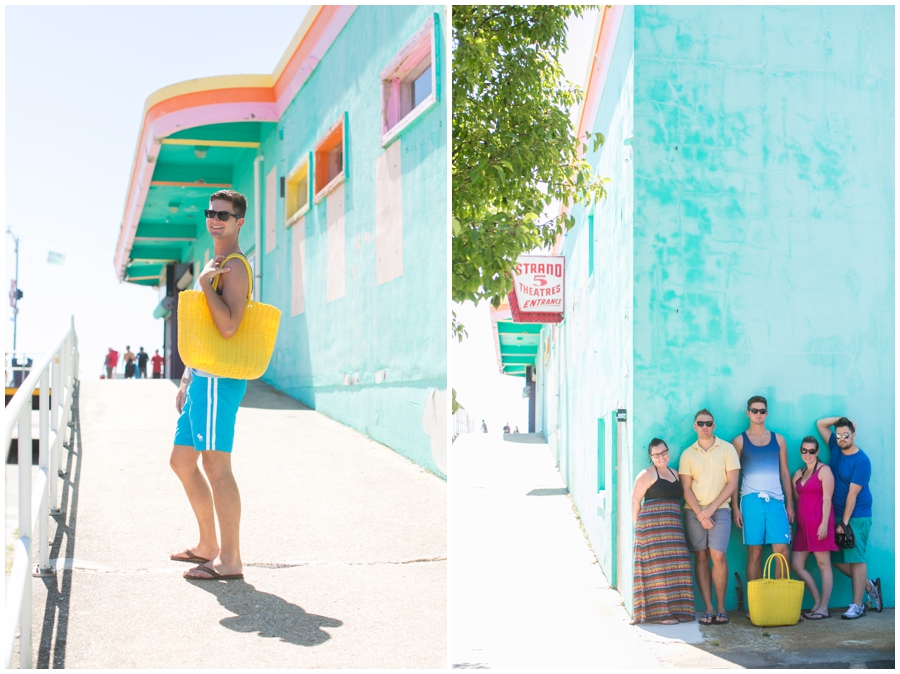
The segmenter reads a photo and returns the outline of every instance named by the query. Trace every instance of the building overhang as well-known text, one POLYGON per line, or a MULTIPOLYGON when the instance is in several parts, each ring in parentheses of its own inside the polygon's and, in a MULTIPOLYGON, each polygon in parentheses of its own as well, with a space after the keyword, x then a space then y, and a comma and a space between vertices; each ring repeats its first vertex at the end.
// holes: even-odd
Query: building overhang
POLYGON ((525 377, 527 367, 535 368, 540 348, 540 335, 543 324, 537 323, 514 323, 508 302, 504 302, 497 309, 491 308, 490 312, 495 351, 499 369, 501 374, 525 377))
POLYGON ((188 262, 194 258, 194 243, 205 222, 202 211, 208 207, 208 197, 218 189, 232 188, 235 167, 253 162, 261 142, 278 121, 352 15, 357 6, 318 6, 313 5, 272 74, 223 76, 191 80, 166 87, 152 94, 146 102, 113 263, 119 280, 146 285, 158 285, 168 262, 188 262))

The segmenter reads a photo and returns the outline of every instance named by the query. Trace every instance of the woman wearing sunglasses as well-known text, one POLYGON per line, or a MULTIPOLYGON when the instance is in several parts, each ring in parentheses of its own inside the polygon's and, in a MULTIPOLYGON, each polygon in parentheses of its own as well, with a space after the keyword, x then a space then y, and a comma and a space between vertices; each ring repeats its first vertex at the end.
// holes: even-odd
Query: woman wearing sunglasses
POLYGON ((797 507, 796 515, 797 527, 794 539, 791 566, 806 585, 815 602, 813 608, 803 616, 811 621, 829 618, 828 607, 833 585, 833 577, 830 552, 837 550, 832 497, 834 490, 834 477, 829 467, 818 460, 819 444, 815 437, 807 436, 802 441, 800 450, 804 467, 795 472, 792 479, 797 507), (820 593, 813 577, 805 567, 809 552, 814 554, 821 575, 822 589, 820 593))
POLYGON ((653 622, 673 624, 695 620, 693 587, 690 557, 685 540, 681 517, 682 486, 677 473, 668 465, 669 449, 663 440, 654 438, 648 447, 652 465, 637 476, 632 495, 632 519, 635 523, 633 596, 634 600, 634 623, 653 622))

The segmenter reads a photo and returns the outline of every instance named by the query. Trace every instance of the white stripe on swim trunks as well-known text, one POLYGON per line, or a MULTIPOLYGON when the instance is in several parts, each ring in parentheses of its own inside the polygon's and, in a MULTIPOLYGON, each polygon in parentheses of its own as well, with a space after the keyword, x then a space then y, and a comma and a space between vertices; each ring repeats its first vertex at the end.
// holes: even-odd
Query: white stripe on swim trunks
POLYGON ((210 378, 207 378, 207 402, 206 425, 206 450, 210 450, 210 423, 211 417, 212 395, 212 383, 210 378))
POLYGON ((218 400, 218 378, 213 379, 213 386, 215 401, 213 407, 212 430, 212 434, 211 449, 216 450, 216 439, 215 435, 216 431, 217 414, 218 400))

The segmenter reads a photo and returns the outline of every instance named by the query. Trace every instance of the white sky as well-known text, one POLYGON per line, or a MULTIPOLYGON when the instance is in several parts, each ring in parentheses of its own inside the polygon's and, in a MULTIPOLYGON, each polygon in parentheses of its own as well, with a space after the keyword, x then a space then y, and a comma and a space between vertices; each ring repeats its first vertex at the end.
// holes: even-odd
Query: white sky
MULTIPOLYGON (((73 313, 79 338, 81 378, 100 378, 103 357, 110 346, 123 353, 127 344, 136 352, 141 345, 151 354, 162 347, 164 322, 151 316, 160 298, 156 289, 118 282, 112 263, 145 102, 155 90, 185 80, 219 75, 272 73, 306 15, 308 6, 140 6, 6 6, 5 11, 5 223, 19 238, 19 286, 25 294, 19 304, 17 350, 38 353, 51 349, 63 335, 73 313), (47 264, 49 250, 66 255, 63 266, 47 264)), ((5 295, 16 270, 12 236, 4 234, 5 295)), ((13 326, 8 298, 5 304, 4 351, 12 351, 13 326)))
MULTIPOLYGON (((522 390, 526 383, 524 378, 500 374, 494 344, 488 304, 483 302, 476 308, 470 301, 462 305, 452 305, 468 333, 468 338, 461 343, 452 340, 451 350, 452 384, 457 394, 457 399, 476 422, 476 431, 480 430, 481 420, 485 419, 490 433, 502 433, 502 426, 508 422, 512 428, 518 425, 520 432, 528 432, 528 400, 522 398, 522 390)), ((585 78, 598 12, 592 9, 581 18, 569 21, 568 50, 561 59, 567 78, 586 89, 585 78)), ((556 209, 552 205, 544 215, 545 219, 554 216, 556 209)))

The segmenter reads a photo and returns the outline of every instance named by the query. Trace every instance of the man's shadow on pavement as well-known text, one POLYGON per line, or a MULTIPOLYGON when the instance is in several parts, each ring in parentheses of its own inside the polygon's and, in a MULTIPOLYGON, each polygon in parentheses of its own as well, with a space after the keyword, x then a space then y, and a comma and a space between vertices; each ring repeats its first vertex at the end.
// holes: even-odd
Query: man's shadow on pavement
POLYGON ((272 594, 259 591, 244 581, 221 582, 191 579, 187 581, 213 594, 224 608, 237 615, 219 621, 223 626, 237 632, 247 633, 258 632, 261 638, 279 638, 285 642, 307 647, 319 645, 330 639, 331 635, 322 629, 326 627, 339 627, 343 625, 341 620, 308 613, 300 607, 272 594))

